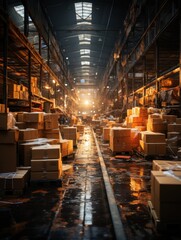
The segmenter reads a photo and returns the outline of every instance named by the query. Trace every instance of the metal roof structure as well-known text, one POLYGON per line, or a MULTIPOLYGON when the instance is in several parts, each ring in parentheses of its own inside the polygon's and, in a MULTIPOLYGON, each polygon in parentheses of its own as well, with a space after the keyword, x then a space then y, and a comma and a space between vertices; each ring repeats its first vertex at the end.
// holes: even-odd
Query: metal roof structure
POLYGON ((112 51, 113 51, 116 40, 121 36, 125 18, 130 1, 110 0, 99 0, 97 1, 93 0, 82 2, 84 1, 66 0, 45 0, 41 2, 45 9, 48 17, 52 25, 52 28, 58 42, 66 59, 69 71, 77 88, 93 88, 98 87, 103 77, 107 63, 108 63, 112 51))

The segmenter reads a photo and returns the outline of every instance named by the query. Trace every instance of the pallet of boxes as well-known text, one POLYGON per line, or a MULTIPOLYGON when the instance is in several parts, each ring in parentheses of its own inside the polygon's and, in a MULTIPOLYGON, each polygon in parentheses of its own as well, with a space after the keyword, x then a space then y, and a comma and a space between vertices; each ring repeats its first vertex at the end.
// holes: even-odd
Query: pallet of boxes
POLYGON ((181 176, 181 162, 172 160, 153 160, 153 165, 151 173, 151 200, 147 203, 156 229, 161 231, 172 230, 176 231, 180 230, 181 222, 181 180, 180 182, 181 176))
POLYGON ((45 182, 49 181, 48 182, 52 181, 56 183, 61 186, 62 168, 62 160, 61 156, 60 145, 51 145, 48 144, 40 146, 32 147, 31 171, 31 182, 36 181, 41 182, 41 181, 45 182))
POLYGON ((0 151, 1 155, 0 162, 0 190, 1 194, 9 193, 9 192, 13 194, 18 194, 18 195, 23 193, 27 186, 29 181, 30 173, 29 169, 23 169, 19 168, 18 161, 18 143, 20 135, 19 128, 18 130, 15 126, 15 121, 14 117, 12 113, 0 113, 0 151))
POLYGON ((114 127, 110 129, 110 148, 112 152, 113 156, 114 155, 117 153, 121 153, 125 152, 130 154, 131 150, 132 152, 131 141, 131 130, 130 128, 114 127))

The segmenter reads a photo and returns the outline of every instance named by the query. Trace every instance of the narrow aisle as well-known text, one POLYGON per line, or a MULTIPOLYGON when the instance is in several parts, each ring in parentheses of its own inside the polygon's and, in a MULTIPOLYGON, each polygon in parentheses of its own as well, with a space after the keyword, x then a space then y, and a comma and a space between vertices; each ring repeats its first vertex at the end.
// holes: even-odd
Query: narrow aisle
POLYGON ((100 165, 98 159, 97 151, 93 136, 90 128, 87 127, 84 134, 78 144, 75 156, 74 166, 74 170, 72 175, 70 176, 69 183, 67 186, 62 204, 60 207, 53 224, 51 230, 49 239, 77 239, 114 239, 112 224, 103 181, 100 165))

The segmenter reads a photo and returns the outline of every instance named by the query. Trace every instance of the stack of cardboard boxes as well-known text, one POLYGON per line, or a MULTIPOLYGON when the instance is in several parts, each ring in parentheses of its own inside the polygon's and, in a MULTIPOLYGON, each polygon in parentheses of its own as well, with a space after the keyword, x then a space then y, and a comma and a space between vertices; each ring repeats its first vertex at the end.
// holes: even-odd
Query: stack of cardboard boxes
POLYGON ((47 145, 32 147, 32 151, 31 168, 31 180, 57 180, 61 178, 62 174, 62 160, 61 156, 60 145, 51 145, 47 144, 47 145))
POLYGON ((110 148, 112 152, 121 152, 125 151, 128 152, 132 150, 131 147, 131 129, 127 128, 122 128, 118 127, 120 128, 111 128, 110 133, 110 148))
POLYGON ((143 131, 145 132, 141 132, 141 136, 140 145, 142 149, 146 155, 165 155, 166 153, 166 143, 165 134, 160 133, 156 133, 148 131, 143 131))
POLYGON ((3 191, 23 191, 23 190, 26 186, 26 184, 28 180, 28 170, 21 170, 17 168, 18 164, 18 150, 17 143, 19 139, 19 130, 15 128, 10 128, 14 126, 13 125, 12 115, 8 114, 2 114, 4 113, 0 114, 0 151, 1 155, 0 160, 0 189, 3 191))
POLYGON ((73 140, 73 146, 77 146, 77 127, 64 127, 63 130, 63 137, 64 139, 73 140))

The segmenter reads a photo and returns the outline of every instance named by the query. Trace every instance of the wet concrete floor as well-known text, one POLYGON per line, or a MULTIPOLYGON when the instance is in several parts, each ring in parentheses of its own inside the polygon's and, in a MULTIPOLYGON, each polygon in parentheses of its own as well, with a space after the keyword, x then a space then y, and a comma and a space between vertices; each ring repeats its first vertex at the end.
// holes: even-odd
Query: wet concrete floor
MULTIPOLYGON (((49 183, 35 183, 31 184, 23 195, 18 197, 14 195, 5 195, 0 197, 0 239, 18 239, 22 240, 33 239, 48 239, 52 240, 56 239, 69 240, 88 240, 115 239, 113 228, 102 177, 101 169, 98 160, 97 150, 90 127, 85 129, 85 134, 81 136, 76 149, 75 157, 71 156, 63 160, 64 163, 73 165, 73 171, 66 172, 64 176, 62 186, 56 186, 55 182, 49 183)), ((181 234, 176 230, 170 232, 168 228, 165 234, 156 231, 148 210, 147 203, 150 198, 150 173, 152 166, 152 161, 146 161, 140 157, 134 156, 130 159, 115 159, 112 155, 107 144, 103 143, 100 137, 98 137, 100 146, 108 171, 115 194, 116 201, 120 212, 126 236, 128 240, 177 240, 181 239, 181 234)))

